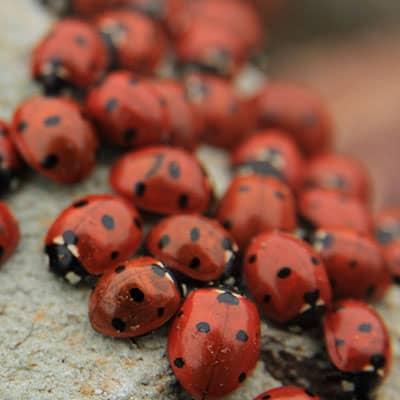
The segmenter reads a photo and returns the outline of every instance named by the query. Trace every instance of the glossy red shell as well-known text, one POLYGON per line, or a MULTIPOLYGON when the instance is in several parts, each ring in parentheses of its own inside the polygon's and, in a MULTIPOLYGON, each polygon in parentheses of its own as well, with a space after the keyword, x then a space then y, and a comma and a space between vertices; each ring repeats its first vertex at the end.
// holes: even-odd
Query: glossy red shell
POLYGON ((342 194, 335 191, 320 189, 312 189, 304 192, 299 196, 298 206, 301 216, 317 228, 326 229, 351 229, 361 234, 368 235, 372 233, 372 218, 371 213, 367 206, 359 200, 342 194))
POLYGON ((98 30, 108 37, 114 49, 116 58, 114 62, 118 68, 123 69, 132 70, 139 73, 150 74, 159 66, 166 52, 166 39, 159 26, 148 17, 144 15, 130 11, 108 11, 96 17, 95 24, 98 30))
POLYGON ((335 154, 325 154, 312 159, 305 167, 303 175, 303 186, 306 188, 318 188, 334 190, 349 196, 357 198, 361 201, 368 203, 370 198, 370 179, 366 168, 357 160, 347 156, 335 154))
POLYGON ((192 215, 185 214, 173 216, 164 219, 155 226, 150 232, 146 242, 146 246, 150 253, 170 267, 189 277, 197 280, 209 282, 218 279, 232 267, 236 257, 238 249, 230 234, 226 231, 214 220, 198 215, 192 215))
POLYGON ((212 189, 209 181, 197 159, 189 153, 181 149, 163 146, 145 148, 122 156, 112 167, 110 175, 110 182, 113 189, 119 194, 132 201, 137 207, 154 213, 165 214, 189 213, 193 212, 202 213, 208 209, 212 195, 212 189))
POLYGON ((12 255, 16 248, 19 242, 20 238, 20 234, 19 225, 15 217, 9 208, 4 202, 0 202, 0 263, 4 262, 12 255))
POLYGON ((385 246, 390 245, 394 242, 400 242, 400 208, 389 208, 383 210, 379 212, 375 219, 375 236, 377 240, 381 246, 385 246))
POLYGON ((323 264, 317 253, 306 243, 288 234, 280 232, 263 233, 255 237, 246 251, 243 273, 248 289, 265 312, 266 317, 281 323, 291 322, 306 312, 316 312, 317 307, 331 308, 331 290, 328 278, 323 264))
POLYGON ((265 231, 272 231, 276 229, 290 232, 295 230, 296 226, 295 201, 293 196, 288 186, 280 181, 272 177, 266 177, 255 175, 251 175, 234 178, 220 202, 218 207, 217 218, 220 222, 232 235, 240 247, 244 248, 254 236, 265 231))
POLYGON ((317 94, 310 89, 290 83, 280 82, 272 82, 266 84, 257 96, 255 108, 258 110, 258 120, 259 128, 276 128, 281 129, 290 133, 307 156, 318 154, 326 150, 330 147, 332 135, 332 122, 331 117, 324 104, 317 94))
POLYGON ((178 310, 181 304, 181 295, 177 283, 162 263, 152 257, 140 257, 120 264, 103 275, 98 282, 90 297, 89 304, 89 317, 92 327, 98 332, 108 336, 126 338, 144 335, 164 325, 178 310))
POLYGON ((15 112, 10 132, 11 137, 21 155, 29 165, 43 175, 57 182, 64 183, 75 183, 84 179, 90 174, 95 164, 97 145, 97 139, 93 127, 82 115, 79 105, 72 101, 59 98, 35 96, 22 103, 15 112))
POLYGON ((132 73, 124 71, 119 71, 110 74, 103 82, 90 93, 86 101, 86 111, 96 123, 104 137, 110 142, 118 145, 130 147, 152 144, 158 144, 168 139, 169 131, 169 116, 165 103, 146 79, 140 79, 132 73))
POLYGON ((297 387, 293 386, 285 386, 273 389, 266 392, 257 396, 255 400, 319 400, 319 397, 315 395, 309 391, 302 388, 297 387))
POLYGON ((376 372, 382 376, 387 375, 391 362, 391 354, 389 333, 381 317, 370 307, 366 304, 362 302, 354 300, 344 300, 335 304, 335 310, 326 315, 324 321, 324 332, 326 345, 329 356, 333 364, 341 371, 354 373, 365 372, 376 372))
POLYGON ((174 373, 180 383, 188 393, 196 399, 216 399, 233 391, 249 376, 256 364, 259 356, 260 346, 260 320, 257 309, 253 303, 244 297, 217 289, 197 289, 188 296, 171 327, 168 339, 168 357, 174 373))
POLYGON ((233 166, 238 167, 240 173, 250 173, 254 172, 263 175, 271 175, 279 178, 288 183, 290 187, 295 189, 299 184, 301 179, 304 166, 304 160, 296 144, 285 132, 273 129, 260 131, 247 139, 237 146, 231 156, 231 162, 233 166))
POLYGON ((75 19, 64 19, 55 24, 48 35, 38 44, 33 53, 31 62, 32 74, 34 78, 41 80, 45 82, 49 76, 54 75, 61 79, 78 88, 85 88, 94 84, 100 80, 105 74, 109 63, 109 57, 106 46, 101 37, 94 27, 90 24, 81 20, 75 19))
MULTIPOLYGON (((135 207, 123 199, 112 195, 106 194, 102 195, 91 195, 78 200, 61 212, 49 229, 45 239, 46 246, 56 245, 65 246, 78 260, 81 266, 87 274, 99 275, 115 265, 133 255, 140 245, 142 234, 142 226, 141 219, 135 207)), ((68 278, 67 274, 72 271, 68 270, 55 272, 68 278)))

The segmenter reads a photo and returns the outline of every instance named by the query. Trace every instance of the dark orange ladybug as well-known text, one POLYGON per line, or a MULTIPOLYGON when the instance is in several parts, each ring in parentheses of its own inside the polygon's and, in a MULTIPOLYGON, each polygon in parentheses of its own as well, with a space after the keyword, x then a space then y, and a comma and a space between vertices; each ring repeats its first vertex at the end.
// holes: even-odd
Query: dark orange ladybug
POLYGON ((290 232, 295 230, 296 226, 295 203, 294 198, 288 186, 280 181, 272 177, 266 177, 255 175, 235 177, 220 202, 217 213, 217 218, 220 222, 232 235, 241 248, 244 248, 254 236, 265 231, 271 231, 277 229, 290 232))
POLYGON ((126 338, 144 335, 164 325, 178 310, 181 304, 181 293, 174 278, 161 262, 151 257, 139 257, 120 264, 103 275, 98 282, 90 297, 89 304, 89 317, 92 327, 98 332, 107 336, 126 338))
POLYGON ((321 399, 310 391, 305 389, 293 386, 284 386, 279 388, 273 389, 263 393, 257 396, 255 400, 318 400, 321 399))
POLYGON ((4 263, 13 253, 18 245, 20 238, 20 232, 18 222, 9 208, 4 202, 0 202, 0 263, 4 263))
POLYGON ((9 135, 9 127, 4 121, 0 120, 0 195, 4 195, 11 189, 15 188, 18 184, 18 174, 21 169, 22 165, 16 148, 12 142, 9 135))
POLYGON ((313 242, 314 248, 319 252, 325 266, 330 279, 334 295, 337 298, 379 299, 383 296, 389 285, 389 275, 381 252, 377 244, 373 239, 359 234, 353 230, 337 229, 318 230, 314 235, 313 242))
POLYGON ((300 215, 304 220, 315 228, 329 229, 344 228, 351 229, 361 234, 367 235, 372 233, 372 218, 369 210, 364 203, 357 199, 335 191, 320 189, 312 189, 301 193, 298 204, 300 215))
POLYGON ((291 134, 305 154, 308 156, 314 155, 326 151, 330 147, 332 135, 332 122, 331 117, 318 95, 314 93, 311 89, 294 84, 282 82, 272 82, 266 84, 264 88, 256 95, 255 107, 258 113, 258 124, 259 128, 276 128, 284 130, 291 134))
POLYGON ((41 82, 47 92, 51 93, 59 91, 66 86, 70 86, 81 89, 85 89, 99 81, 105 74, 109 64, 109 55, 105 44, 100 35, 93 26, 86 22, 75 19, 65 19, 56 23, 44 39, 38 44, 33 53, 31 62, 32 66, 32 74, 35 79, 41 82))
POLYGON ((171 327, 168 338, 168 355, 171 367, 176 377, 185 390, 196 400, 205 399, 217 399, 233 391, 243 383, 253 370, 258 360, 260 348, 260 318, 256 307, 249 299, 226 290, 210 288, 206 289, 197 289, 189 294, 171 327))
POLYGON ((112 47, 115 56, 114 65, 121 69, 132 70, 139 73, 148 74, 152 74, 160 64, 166 52, 166 39, 157 24, 145 15, 129 11, 121 10, 107 12, 96 17, 95 24, 97 28, 108 40, 112 47))
POLYGON ((130 72, 122 71, 110 74, 98 87, 91 91, 86 102, 86 110, 88 114, 96 123, 105 138, 112 143, 122 146, 139 146, 151 144, 158 144, 168 139, 170 130, 169 114, 165 102, 147 80, 139 78, 130 72))
POLYGON ((111 169, 110 180, 111 185, 117 193, 132 201, 139 208, 155 213, 164 214, 188 213, 193 212, 203 213, 208 210, 213 193, 211 185, 200 164, 194 156, 181 149, 164 146, 155 146, 129 153, 120 158, 111 169))
POLYGON ((164 219, 151 230, 147 239, 146 246, 150 253, 170 267, 191 278, 202 281, 212 281, 217 280, 224 274, 229 274, 237 255, 238 248, 229 234, 215 221, 199 215, 192 215, 184 214, 174 216, 164 219))
POLYGON ((231 163, 237 170, 239 174, 255 173, 274 176, 284 181, 292 188, 296 189, 300 182, 302 174, 304 161, 300 152, 295 142, 285 133, 281 131, 272 129, 258 132, 239 144, 231 156, 231 163))
POLYGON ((142 224, 141 219, 136 209, 123 199, 112 195, 91 195, 78 200, 61 212, 49 229, 45 239, 45 250, 49 258, 50 270, 56 274, 63 277, 71 283, 76 284, 88 275, 100 275, 113 266, 133 255, 140 244, 142 233, 142 224))
POLYGON ((384 248, 383 252, 386 264, 387 267, 395 284, 400 285, 400 242, 396 242, 384 248))
POLYGON ((28 99, 18 107, 14 115, 10 133, 12 139, 24 159, 31 167, 52 180, 62 183, 76 183, 87 177, 91 172, 95 164, 97 145, 97 138, 91 125, 82 115, 78 104, 69 100, 60 98, 36 96, 28 99))
POLYGON ((368 173, 362 163, 355 159, 347 156, 336 154, 325 154, 312 159, 305 167, 303 174, 303 186, 306 188, 319 188, 335 190, 341 193, 358 198, 362 201, 368 203, 370 195, 370 179, 368 173))
POLYGON ((385 246, 390 245, 395 242, 400 242, 400 208, 389 208, 383 210, 376 216, 375 221, 375 236, 377 240, 381 246, 385 246))

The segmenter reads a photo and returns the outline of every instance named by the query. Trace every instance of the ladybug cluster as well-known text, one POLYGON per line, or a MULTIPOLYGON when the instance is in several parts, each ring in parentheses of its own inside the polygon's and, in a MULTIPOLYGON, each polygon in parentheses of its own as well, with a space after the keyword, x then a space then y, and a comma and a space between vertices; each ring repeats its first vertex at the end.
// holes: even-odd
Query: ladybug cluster
MULTIPOLYGON (((380 317, 366 302, 382 299, 391 282, 400 283, 400 209, 387 210, 372 218, 370 177, 361 163, 349 157, 331 152, 333 126, 330 114, 316 92, 297 84, 272 80, 249 96, 235 89, 234 78, 255 51, 263 44, 264 34, 254 2, 238 0, 113 0, 69 0, 67 17, 56 23, 32 52, 31 71, 45 93, 28 99, 17 108, 10 124, 0 123, 0 188, 3 195, 15 189, 25 165, 59 184, 74 184, 88 177, 96 166, 96 153, 100 145, 117 147, 121 154, 109 170, 109 183, 113 194, 93 194, 76 200, 60 213, 48 230, 44 243, 51 271, 73 285, 96 282, 88 303, 90 323, 95 331, 110 337, 131 338, 147 334, 169 323, 167 355, 173 372, 183 388, 195 399, 217 399, 234 391, 251 375, 260 355, 260 315, 282 328, 322 329, 330 364, 355 384, 354 395, 368 396, 358 383, 366 376, 379 381, 390 371, 391 354, 388 331, 380 317), (196 148, 203 142, 229 151, 232 179, 222 198, 217 199, 205 168, 196 157, 196 148), (166 77, 159 70, 168 58, 174 72, 166 77)), ((0 258, 4 262, 16 248, 19 238, 18 224, 5 204, 0 204, 0 258)), ((307 388, 288 386, 261 393, 256 399, 306 400, 320 398, 307 388)))

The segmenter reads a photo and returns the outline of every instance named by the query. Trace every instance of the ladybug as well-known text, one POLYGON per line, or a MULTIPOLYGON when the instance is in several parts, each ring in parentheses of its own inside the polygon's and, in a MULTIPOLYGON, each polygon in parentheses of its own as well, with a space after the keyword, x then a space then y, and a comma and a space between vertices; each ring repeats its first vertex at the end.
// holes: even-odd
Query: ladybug
POLYGON ((89 318, 93 329, 102 334, 108 336, 122 338, 136 337, 149 333, 165 324, 168 320, 172 318, 181 306, 181 293, 174 278, 161 262, 151 257, 141 257, 118 264, 115 268, 109 270, 100 278, 91 294, 89 301, 89 318))
POLYGON ((259 233, 266 231, 271 231, 277 229, 290 232, 295 230, 296 226, 295 203, 294 198, 288 186, 275 178, 255 175, 250 175, 246 176, 239 176, 234 178, 220 202, 217 212, 217 218, 220 222, 232 235, 241 249, 245 248, 252 238, 259 233))
POLYGON ((363 165, 357 160, 347 156, 335 154, 327 154, 318 156, 310 161, 305 168, 302 179, 304 188, 318 188, 335 190, 341 193, 358 198, 361 201, 368 203, 370 195, 370 180, 367 171, 363 165))
POLYGON ((198 147, 202 126, 201 122, 188 101, 185 95, 185 91, 181 83, 177 81, 164 79, 160 79, 152 82, 154 88, 164 100, 168 108, 170 120, 170 129, 169 136, 167 141, 169 145, 180 147, 190 151, 194 151, 198 147))
POLYGON ((49 267, 52 272, 63 277, 72 284, 76 284, 89 275, 100 275, 110 268, 131 256, 138 248, 141 242, 142 232, 142 221, 136 209, 123 199, 112 195, 91 195, 78 200, 62 211, 48 230, 45 240, 45 251, 49 258, 49 267))
POLYGON ((209 180, 197 159, 189 153, 181 149, 164 146, 153 146, 129 153, 121 157, 113 166, 110 173, 110 183, 115 192, 130 200, 138 207, 144 210, 160 214, 195 213, 203 213, 207 210, 213 197, 213 191, 209 180))
POLYGON ((19 242, 20 238, 20 232, 18 223, 15 217, 9 208, 4 202, 0 202, 0 263, 4 263, 14 252, 19 242))
POLYGON ((28 165, 53 181, 70 184, 81 181, 91 173, 96 162, 97 138, 91 125, 82 115, 79 105, 72 101, 60 98, 35 96, 29 99, 20 105, 14 114, 10 135, 18 150, 28 165))
POLYGON ((256 306, 247 298, 226 290, 211 288, 193 290, 187 298, 172 324, 168 338, 168 355, 171 366, 176 377, 185 390, 195 399, 215 399, 234 391, 250 374, 258 361, 260 346, 260 319, 256 306))
POLYGON ((297 188, 300 182, 303 169, 304 160, 295 142, 284 132, 274 129, 269 129, 258 132, 240 144, 231 155, 231 163, 237 170, 239 174, 255 173, 274 176, 284 181, 292 188, 297 188))
POLYGON ((193 107, 195 113, 203 124, 204 128, 202 140, 212 145, 227 148, 231 148, 243 139, 245 133, 251 131, 252 125, 247 103, 239 98, 232 84, 224 79, 214 76, 197 73, 188 76, 185 81, 186 95, 189 102, 193 107))
POLYGON ((376 216, 375 221, 375 237, 379 244, 384 247, 390 245, 394 242, 400 242, 400 208, 389 208, 382 211, 376 216))
POLYGON ((18 183, 18 174, 22 167, 22 164, 16 149, 10 138, 8 125, 4 121, 0 120, 0 195, 6 194, 9 190, 14 188, 18 183))
POLYGON ((332 135, 332 122, 331 117, 321 99, 311 89, 290 83, 280 82, 270 82, 265 85, 256 96, 254 103, 258 116, 258 126, 260 129, 271 128, 276 128, 281 129, 290 133, 303 151, 308 156, 314 155, 326 151, 330 147, 332 135))
POLYGON ((382 319, 373 309, 363 302, 355 300, 347 299, 336 303, 334 310, 326 314, 323 323, 325 342, 329 357, 334 366, 340 371, 354 374, 367 373, 383 377, 387 375, 391 362, 391 353, 389 333, 382 319))
POLYGON ((111 45, 115 58, 114 65, 121 69, 132 70, 139 73, 150 74, 154 72, 160 64, 166 53, 166 39, 160 28, 151 19, 144 15, 130 11, 119 10, 107 12, 99 15, 95 21, 95 25, 111 45))
POLYGON ((308 390, 301 388, 293 386, 285 386, 273 389, 266 392, 257 396, 255 400, 319 400, 319 397, 308 390))
POLYGON ((225 273, 229 273, 237 256, 238 248, 232 239, 230 234, 223 229, 217 222, 199 215, 191 215, 184 214, 177 215, 164 219, 151 230, 147 238, 146 246, 151 254, 165 263, 171 268, 178 271, 184 275, 196 280, 207 282, 217 280, 225 273))
POLYGON ((317 253, 306 243, 287 233, 275 231, 276 232, 262 233, 254 238, 248 248, 244 260, 244 278, 251 293, 264 310, 266 317, 279 323, 289 323, 295 320, 301 321, 304 316, 311 316, 321 310, 331 306, 331 290, 328 278, 323 263, 317 253))
POLYGON ((357 199, 335 191, 320 189, 312 189, 301 193, 298 204, 300 215, 307 223, 316 228, 329 229, 350 229, 362 234, 369 235, 372 231, 372 222, 371 213, 364 203, 357 199))
POLYGON ((170 130, 169 113, 164 99, 157 93, 148 80, 140 79, 135 75, 126 71, 119 71, 110 74, 100 85, 91 91, 86 100, 86 112, 94 121, 105 138, 110 142, 114 144, 127 147, 157 144, 166 140, 170 130))
POLYGON ((320 256, 323 261, 330 279, 334 295, 337 299, 338 298, 380 299, 388 288, 389 280, 388 272, 385 266, 383 257, 379 247, 373 239, 348 229, 328 229, 326 230, 319 230, 314 234, 313 244, 314 248, 319 252, 320 256))
POLYGON ((400 286, 400 242, 396 242, 388 246, 384 250, 384 256, 387 267, 394 283, 400 286))
POLYGON ((31 63, 32 74, 33 78, 39 81, 44 87, 47 93, 57 93, 66 86, 71 86, 78 89, 85 89, 99 81, 105 74, 109 65, 109 56, 106 45, 95 28, 87 22, 76 19, 69 18, 57 22, 45 38, 40 41, 33 52, 31 63))

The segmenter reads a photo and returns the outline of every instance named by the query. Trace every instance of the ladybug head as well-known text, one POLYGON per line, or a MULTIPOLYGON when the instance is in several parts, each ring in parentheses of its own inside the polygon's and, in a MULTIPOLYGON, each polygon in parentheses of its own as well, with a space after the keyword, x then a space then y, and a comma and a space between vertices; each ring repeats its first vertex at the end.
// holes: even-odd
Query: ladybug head
POLYGON ((45 63, 42 68, 41 73, 36 79, 43 85, 46 95, 52 96, 57 95, 64 89, 70 87, 70 83, 68 81, 68 73, 64 67, 62 61, 58 59, 53 59, 50 61, 45 63))

